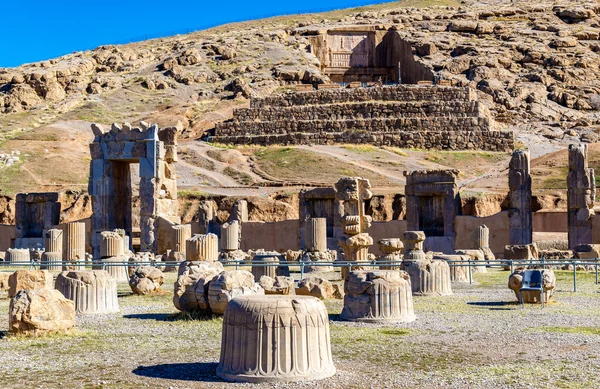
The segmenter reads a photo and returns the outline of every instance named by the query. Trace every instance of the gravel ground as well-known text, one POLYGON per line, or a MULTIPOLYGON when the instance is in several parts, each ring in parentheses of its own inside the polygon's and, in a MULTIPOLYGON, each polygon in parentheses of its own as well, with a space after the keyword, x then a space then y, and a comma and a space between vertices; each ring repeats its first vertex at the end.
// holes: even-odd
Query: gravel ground
MULTIPOLYGON (((77 330, 72 334, 35 338, 15 337, 0 331, 0 388, 139 388, 227 388, 242 387, 265 388, 471 388, 583 388, 600 387, 600 297, 593 273, 578 273, 578 293, 572 293, 572 272, 558 272, 558 289, 553 301, 542 310, 539 306, 519 307, 513 294, 505 287, 509 272, 491 271, 475 274, 477 284, 454 284, 455 295, 445 297, 415 297, 414 303, 417 320, 409 324, 382 327, 377 325, 348 323, 338 320, 344 302, 339 299, 326 301, 330 314, 332 351, 338 373, 333 377, 319 382, 269 385, 233 384, 223 382, 214 375, 220 349, 221 319, 189 320, 177 314, 171 302, 171 287, 174 275, 168 274, 168 282, 161 295, 140 297, 131 294, 126 283, 119 286, 121 314, 77 316, 77 330)), ((0 310, 7 312, 9 301, 6 294, 0 294, 0 310)), ((7 315, 2 316, 0 328, 8 328, 7 315)))

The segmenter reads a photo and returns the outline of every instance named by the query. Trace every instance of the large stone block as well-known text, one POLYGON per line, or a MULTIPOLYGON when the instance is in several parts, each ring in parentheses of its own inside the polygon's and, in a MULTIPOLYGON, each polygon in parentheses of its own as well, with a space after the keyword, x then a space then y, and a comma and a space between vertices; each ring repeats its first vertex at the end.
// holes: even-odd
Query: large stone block
POLYGON ((48 289, 36 289, 34 290, 21 290, 12 298, 9 308, 9 330, 14 334, 41 335, 46 333, 59 332, 67 332, 75 326, 75 307, 74 302, 64 297, 58 290, 48 289))
POLYGON ((334 375, 336 371, 333 363, 330 345, 329 322, 327 311, 323 303, 316 298, 305 296, 283 296, 267 295, 265 296, 244 296, 233 299, 227 307, 223 321, 221 356, 216 374, 227 381, 262 383, 308 381, 326 378, 334 375))
POLYGON ((9 291, 8 293, 9 297, 13 297, 21 290, 51 289, 53 289, 53 277, 47 270, 17 270, 9 276, 9 291))
POLYGON ((334 289, 332 283, 322 278, 316 277, 308 277, 304 279, 299 281, 296 290, 296 295, 307 295, 319 298, 320 299, 329 299, 334 297, 334 289))
POLYGON ((100 270, 85 270, 83 271, 67 271, 60 273, 57 277, 55 284, 56 289, 62 293, 65 297, 74 302, 76 313, 113 313, 119 311, 117 296, 117 282, 108 272, 100 270))

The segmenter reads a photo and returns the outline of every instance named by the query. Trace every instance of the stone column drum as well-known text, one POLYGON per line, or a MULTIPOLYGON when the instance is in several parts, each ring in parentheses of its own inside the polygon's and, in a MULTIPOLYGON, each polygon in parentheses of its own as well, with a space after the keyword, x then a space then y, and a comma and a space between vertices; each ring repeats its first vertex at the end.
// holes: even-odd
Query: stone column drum
POLYGON ((276 255, 271 256, 267 255, 256 255, 252 260, 255 264, 253 263, 251 270, 255 280, 255 282, 259 282, 260 278, 263 276, 267 276, 273 278, 277 277, 277 266, 274 266, 279 263, 279 259, 276 255), (274 265, 266 265, 266 263, 271 263, 274 265))
POLYGON ((63 249, 63 231, 59 229, 51 229, 46 231, 44 239, 44 247, 46 252, 58 253, 62 253, 63 249))
MULTIPOLYGON (((72 222, 63 226, 63 262, 81 261, 85 261, 85 250, 86 234, 85 223, 81 222, 72 222)), ((74 269, 83 267, 83 265, 71 266, 63 265, 63 270, 69 270, 67 267, 74 269)))
POLYGON ((174 231, 174 243, 175 243, 173 251, 182 253, 185 258, 186 255, 186 250, 187 248, 186 241, 192 237, 191 224, 185 224, 183 225, 175 225, 172 227, 174 231))
POLYGON ((190 261, 218 261, 219 251, 218 237, 214 234, 210 233, 205 235, 197 234, 186 241, 186 249, 187 259, 190 261))
POLYGON ((117 282, 108 272, 101 270, 89 270, 85 271, 66 271, 59 274, 55 283, 55 288, 61 292, 64 296, 75 303, 75 309, 77 313, 113 313, 119 311, 117 296, 117 282))
POLYGON ((408 231, 404 233, 404 242, 406 249, 402 265, 402 270, 406 271, 410 276, 411 280, 412 291, 414 295, 429 295, 433 294, 442 295, 452 295, 450 267, 445 260, 429 260, 421 248, 425 239, 425 234, 421 231, 408 231))
MULTIPOLYGON (((400 239, 396 238, 392 238, 388 239, 382 239, 378 241, 378 245, 380 250, 382 251, 383 255, 378 258, 376 262, 401 262, 402 258, 401 251, 404 247, 403 243, 400 239)), ((400 264, 396 265, 391 265, 387 265, 379 266, 379 270, 400 270, 400 264)))
POLYGON ((234 251, 239 249, 239 223, 236 221, 229 223, 224 223, 221 227, 221 249, 224 251, 234 251))
POLYGON ((15 249, 9 248, 6 252, 6 256, 5 258, 6 262, 29 262, 31 258, 29 249, 15 249))
POLYGON ((106 231, 101 233, 100 250, 100 254, 101 258, 117 257, 124 253, 124 249, 123 236, 117 232, 110 231, 106 231))
POLYGON ((410 277, 406 272, 395 270, 377 270, 373 271, 356 271, 350 272, 344 283, 344 308, 341 315, 343 320, 380 323, 411 322, 416 318, 414 313, 410 277))
POLYGON ((226 381, 263 383, 305 381, 323 379, 334 375, 336 371, 333 363, 330 345, 329 320, 326 308, 319 299, 309 296, 254 295, 235 298, 228 304, 224 314, 223 322, 221 352, 220 359, 216 374, 226 381))
POLYGON ((327 227, 325 218, 309 218, 306 222, 306 235, 305 239, 306 243, 306 250, 314 252, 314 251, 323 252, 327 250, 327 227))

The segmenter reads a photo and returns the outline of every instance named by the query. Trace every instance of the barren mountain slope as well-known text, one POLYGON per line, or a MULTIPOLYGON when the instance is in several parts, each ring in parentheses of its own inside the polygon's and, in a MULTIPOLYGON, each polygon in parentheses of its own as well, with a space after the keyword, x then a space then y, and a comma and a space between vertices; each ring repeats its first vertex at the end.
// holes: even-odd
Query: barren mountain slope
MULTIPOLYGON (((250 97, 282 92, 297 83, 320 83, 329 81, 321 72, 319 60, 308 49, 308 36, 319 30, 337 26, 361 24, 396 30, 413 48, 415 59, 433 70, 441 77, 478 89, 481 100, 487 102, 497 120, 518 131, 518 141, 532 148, 535 157, 559 150, 570 142, 595 142, 600 118, 597 110, 600 106, 599 63, 600 6, 594 1, 466 1, 462 6, 451 0, 410 0, 320 14, 290 16, 233 24, 195 33, 117 46, 107 46, 13 69, 0 69, 0 154, 20 151, 19 161, 0 170, 0 190, 6 193, 36 190, 85 189, 88 162, 87 143, 91 140, 90 123, 133 122, 140 120, 181 126, 182 152, 180 171, 180 187, 205 189, 292 181, 298 183, 330 183, 334 174, 352 173, 370 175, 380 187, 395 186, 402 182, 401 169, 432 166, 426 152, 410 152, 407 161, 398 161, 388 152, 379 159, 358 164, 342 154, 339 147, 302 148, 291 153, 298 163, 303 162, 304 153, 316 154, 323 160, 310 163, 332 168, 310 170, 296 165, 283 170, 268 158, 280 158, 274 150, 240 151, 242 158, 233 162, 217 161, 208 154, 209 147, 194 141, 202 132, 231 117, 233 108, 247 106, 250 97)), ((471 181, 478 176, 471 171, 489 166, 469 158, 461 164, 471 181)), ((443 159, 434 162, 441 168, 453 165, 443 159)))

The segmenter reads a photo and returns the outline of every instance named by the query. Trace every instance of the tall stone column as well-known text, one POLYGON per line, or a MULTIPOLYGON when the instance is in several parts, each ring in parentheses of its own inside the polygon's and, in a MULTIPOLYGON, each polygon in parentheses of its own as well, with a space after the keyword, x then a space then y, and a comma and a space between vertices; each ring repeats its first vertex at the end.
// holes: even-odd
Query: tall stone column
POLYGON ((482 251, 484 256, 484 260, 495 260, 495 256, 489 246, 489 228, 485 225, 481 225, 473 231, 471 238, 472 240, 472 245, 473 249, 482 251))
POLYGON ((186 250, 188 261, 218 261, 219 252, 218 237, 214 234, 210 233, 203 235, 197 234, 186 241, 187 248, 186 250))
POLYGON ((568 236, 569 248, 574 249, 578 244, 592 244, 592 221, 595 214, 593 209, 595 198, 595 176, 594 169, 588 168, 587 154, 588 148, 586 143, 579 145, 569 145, 569 169, 567 179, 568 231, 568 236))
POLYGON ((306 250, 313 252, 323 252, 327 250, 327 227, 325 218, 310 218, 306 220, 306 250))
POLYGON ((532 196, 532 191, 530 169, 530 155, 528 150, 517 150, 513 153, 509 168, 509 223, 510 245, 523 245, 532 243, 532 210, 531 206, 532 196))
MULTIPOLYGON (((80 261, 85 261, 85 244, 86 234, 85 223, 81 222, 72 222, 63 226, 63 261, 67 262, 80 261)), ((71 270, 80 268, 83 268, 83 265, 71 266, 67 266, 63 266, 63 270, 71 270)))

